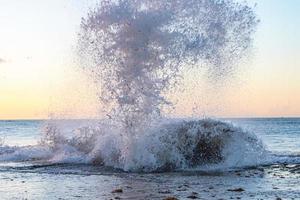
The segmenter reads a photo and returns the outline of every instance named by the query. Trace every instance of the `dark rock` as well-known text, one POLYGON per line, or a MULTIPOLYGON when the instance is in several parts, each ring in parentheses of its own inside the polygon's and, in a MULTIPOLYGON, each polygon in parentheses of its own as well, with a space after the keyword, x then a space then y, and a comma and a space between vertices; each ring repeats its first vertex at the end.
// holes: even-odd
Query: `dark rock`
POLYGON ((187 191, 187 189, 185 188, 180 188, 175 191, 187 191))
POLYGON ((113 193, 123 193, 123 190, 121 189, 116 189, 111 192, 113 193))
MULTIPOLYGON (((185 156, 187 160, 189 160, 191 165, 194 166, 205 163, 218 163, 223 160, 222 151, 224 147, 224 137, 228 137, 230 134, 229 135, 230 130, 228 131, 224 131, 223 129, 223 134, 219 135, 213 135, 209 132, 205 133, 201 133, 199 129, 198 137, 199 136, 196 140, 196 145, 194 149, 192 154, 186 154, 185 156)), ((178 136, 181 141, 185 141, 189 139, 187 133, 190 129, 190 127, 195 125, 194 121, 185 124, 184 126, 180 127, 178 136)), ((207 129, 208 129, 217 125, 215 123, 207 122, 202 122, 204 123, 200 125, 207 129)))
POLYGON ((262 172, 266 171, 262 168, 258 168, 256 169, 262 172))
POLYGON ((158 193, 165 194, 170 194, 172 192, 168 190, 164 190, 162 191, 158 191, 158 193))
POLYGON ((180 200, 175 197, 167 197, 162 200, 180 200))
POLYGON ((197 199, 199 198, 195 195, 189 195, 191 196, 187 196, 187 198, 192 199, 197 199))
POLYGON ((103 165, 104 163, 101 157, 95 157, 94 159, 93 157, 92 164, 95 165, 103 165))
POLYGON ((234 189, 229 189, 226 191, 237 192, 241 192, 246 191, 242 188, 236 188, 234 189))

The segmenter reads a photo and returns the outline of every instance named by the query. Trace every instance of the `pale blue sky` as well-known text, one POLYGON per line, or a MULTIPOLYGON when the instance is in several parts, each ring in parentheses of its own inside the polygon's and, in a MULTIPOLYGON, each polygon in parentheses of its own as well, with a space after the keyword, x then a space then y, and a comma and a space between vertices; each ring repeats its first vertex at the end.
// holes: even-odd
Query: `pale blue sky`
MULTIPOLYGON (((0 0, 0 95, 0 118, 34 118, 45 117, 48 113, 52 99, 61 92, 62 88, 69 91, 73 87, 77 87, 71 76, 76 76, 70 70, 73 66, 76 38, 81 18, 86 15, 87 11, 96 1, 80 0, 0 0)), ((253 57, 247 71, 247 80, 236 94, 225 98, 229 100, 224 107, 229 108, 213 114, 224 116, 300 116, 300 4, 299 0, 248 0, 252 4, 257 3, 256 12, 261 21, 255 36, 255 45, 253 57)), ((80 84, 77 90, 87 89, 80 84)), ((86 104, 83 103, 82 108, 86 109, 86 104)), ((70 99, 74 99, 70 93, 70 99)))

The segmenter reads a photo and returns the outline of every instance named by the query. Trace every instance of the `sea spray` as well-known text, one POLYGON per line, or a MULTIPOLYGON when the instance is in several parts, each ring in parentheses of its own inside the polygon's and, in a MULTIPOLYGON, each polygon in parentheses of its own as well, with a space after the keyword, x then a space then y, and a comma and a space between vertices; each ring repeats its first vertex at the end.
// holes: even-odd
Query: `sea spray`
POLYGON ((108 118, 85 124, 77 121, 70 127, 68 120, 49 121, 45 128, 43 141, 37 146, 17 148, 7 147, 0 148, 1 160, 6 161, 42 160, 48 163, 88 163, 121 169, 127 171, 169 171, 178 170, 225 169, 236 167, 250 166, 263 163, 266 153, 264 146, 256 136, 224 122, 208 119, 171 119, 164 116, 161 108, 172 104, 164 94, 177 86, 185 69, 201 69, 205 66, 213 76, 221 78, 225 76, 237 66, 238 61, 246 55, 251 46, 252 35, 258 22, 252 9, 245 4, 237 3, 230 0, 191 0, 187 1, 177 0, 118 0, 116 1, 101 1, 96 8, 92 9, 82 21, 78 44, 79 54, 84 69, 99 87, 99 93, 100 102, 106 109, 105 113, 108 118))
POLYGON ((161 116, 162 106, 173 104, 163 94, 168 90, 175 87, 182 74, 183 68, 200 68, 205 65, 209 67, 211 72, 220 77, 225 76, 245 54, 251 45, 252 35, 258 22, 252 9, 246 5, 229 0, 191 0, 187 1, 177 0, 120 0, 116 1, 101 1, 96 8, 91 10, 86 18, 82 20, 79 38, 79 53, 85 69, 101 87, 100 99, 102 104, 107 108, 106 113, 113 121, 119 122, 124 129, 125 135, 134 136, 144 130, 151 121, 161 116))
POLYGON ((119 132, 125 144, 122 152, 124 163, 136 163, 133 157, 138 142, 139 136, 161 119, 163 106, 173 105, 164 94, 172 88, 176 87, 178 82, 182 78, 182 71, 187 68, 200 68, 206 66, 214 77, 223 77, 234 68, 239 60, 244 56, 251 45, 252 35, 258 22, 252 8, 244 4, 234 2, 230 0, 192 0, 188 1, 176 0, 120 0, 116 1, 102 1, 82 19, 79 37, 79 55, 83 63, 83 67, 100 87, 99 97, 106 110, 105 112, 112 124, 119 126, 119 132))
POLYGON ((263 144, 255 135, 233 126, 230 124, 210 119, 173 119, 163 118, 161 123, 151 127, 138 137, 134 144, 134 151, 129 154, 125 151, 127 144, 120 135, 119 130, 115 129, 105 122, 94 122, 66 120, 49 123, 45 131, 48 136, 44 138, 44 142, 38 145, 19 147, 6 146, 0 147, 0 162, 31 162, 34 164, 66 164, 70 163, 75 164, 90 164, 128 171, 142 172, 151 172, 156 171, 163 172, 167 171, 190 170, 229 170, 235 168, 280 162, 298 162, 298 159, 293 160, 287 157, 281 158, 271 157, 265 149, 263 144))

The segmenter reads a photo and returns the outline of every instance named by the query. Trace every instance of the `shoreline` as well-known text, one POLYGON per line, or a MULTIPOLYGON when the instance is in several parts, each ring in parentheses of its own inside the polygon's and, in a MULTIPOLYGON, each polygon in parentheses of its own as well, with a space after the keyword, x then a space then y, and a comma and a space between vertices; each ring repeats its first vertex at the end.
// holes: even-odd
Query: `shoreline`
POLYGON ((0 196, 4 199, 73 199, 168 199, 207 199, 292 199, 297 199, 300 195, 300 187, 299 183, 300 173, 300 164, 283 164, 266 167, 261 167, 250 169, 244 169, 228 172, 204 174, 179 172, 163 173, 130 173, 118 172, 106 173, 100 172, 99 174, 91 173, 86 173, 86 169, 78 167, 71 169, 64 167, 52 168, 50 165, 43 168, 21 170, 16 168, 8 170, 1 169, 0 174, 0 183, 2 187, 0 190, 0 196))

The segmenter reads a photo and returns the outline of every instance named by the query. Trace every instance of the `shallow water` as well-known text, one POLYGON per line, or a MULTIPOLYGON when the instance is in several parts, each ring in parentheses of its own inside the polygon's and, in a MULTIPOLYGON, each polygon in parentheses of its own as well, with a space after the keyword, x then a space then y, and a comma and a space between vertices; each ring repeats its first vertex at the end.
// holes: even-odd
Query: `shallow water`
MULTIPOLYGON (((285 199, 300 199, 300 164, 299 160, 300 144, 300 118, 269 119, 225 119, 258 135, 263 141, 269 151, 276 155, 276 160, 270 164, 227 170, 222 170, 182 171, 163 173, 130 173, 102 166, 94 166, 86 164, 55 164, 40 160, 19 162, 4 161, 0 162, 0 193, 1 199, 112 199, 116 198, 127 199, 162 199, 169 196, 173 196, 182 199, 196 198, 203 199, 274 199, 278 197, 285 199), (123 193, 112 193, 113 189, 123 188, 123 193), (227 190, 241 188, 245 191, 237 192, 227 190)), ((0 135, 5 138, 5 145, 37 145, 44 121, 0 121, 0 135)), ((68 128, 80 122, 73 121, 68 128)))
POLYGON ((0 192, 2 199, 74 199, 115 199, 119 198, 124 199, 162 199, 166 197, 173 196, 179 199, 189 199, 188 197, 192 195, 200 199, 236 199, 240 198, 245 199, 276 199, 276 197, 280 197, 284 199, 298 199, 300 195, 299 177, 300 178, 299 164, 297 172, 293 171, 297 167, 288 165, 286 166, 274 166, 223 173, 218 172, 210 173, 192 172, 194 173, 181 172, 171 173, 147 174, 116 172, 108 172, 100 168, 96 168, 84 166, 49 166, 41 168, 10 169, 0 172, 1 184, 0 192), (241 188, 245 191, 240 192, 228 191, 237 188, 241 188), (121 193, 113 193, 112 191, 120 188, 124 191, 121 193))

